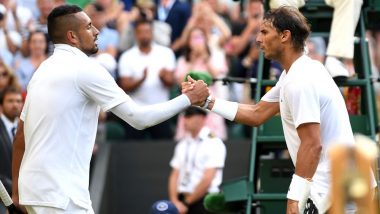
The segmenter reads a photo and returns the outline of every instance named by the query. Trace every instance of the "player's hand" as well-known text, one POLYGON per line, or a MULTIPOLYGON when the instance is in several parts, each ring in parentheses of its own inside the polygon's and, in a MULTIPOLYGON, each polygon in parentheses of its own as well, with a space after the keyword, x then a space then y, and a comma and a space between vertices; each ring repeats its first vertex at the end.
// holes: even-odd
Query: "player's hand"
POLYGON ((299 214, 298 201, 293 201, 295 200, 288 199, 287 204, 287 209, 286 214, 299 214))
POLYGON ((188 81, 186 82, 182 82, 181 85, 181 91, 183 94, 187 93, 187 92, 192 90, 194 87, 194 85, 196 81, 189 76, 187 78, 188 81))
POLYGON ((193 89, 189 90, 188 91, 184 93, 189 98, 192 105, 202 106, 205 103, 206 99, 210 94, 209 90, 206 83, 203 82, 205 81, 199 80, 195 82, 193 86, 193 89))

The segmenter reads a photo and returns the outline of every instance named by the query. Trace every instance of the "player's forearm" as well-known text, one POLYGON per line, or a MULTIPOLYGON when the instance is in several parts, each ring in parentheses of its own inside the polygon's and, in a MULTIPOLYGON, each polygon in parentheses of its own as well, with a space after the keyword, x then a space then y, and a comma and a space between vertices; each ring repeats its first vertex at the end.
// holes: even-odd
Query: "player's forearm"
POLYGON ((176 201, 179 199, 177 198, 178 192, 177 187, 178 177, 179 173, 178 170, 173 169, 173 170, 169 178, 168 188, 169 198, 170 201, 176 201))
POLYGON ((127 101, 111 109, 113 113, 135 128, 139 130, 145 129, 155 125, 164 121, 172 117, 182 111, 191 104, 189 98, 185 95, 181 95, 169 101, 157 104, 151 105, 141 106, 137 105, 134 101, 130 99, 127 101))
POLYGON ((279 107, 278 103, 270 103, 261 101, 255 105, 236 103, 228 101, 213 98, 207 108, 215 113, 220 115, 229 120, 237 122, 243 124, 253 126, 258 126, 262 124, 270 118, 277 114, 279 111, 279 107))
POLYGON ((198 201, 208 193, 208 188, 209 190, 212 181, 215 176, 216 172, 216 169, 208 169, 208 172, 206 172, 201 181, 196 187, 192 194, 187 197, 185 201, 188 204, 192 204, 198 201))
POLYGON ((21 162, 24 154, 25 148, 24 131, 24 123, 20 120, 13 144, 12 165, 12 179, 13 183, 12 188, 12 195, 18 197, 18 183, 19 173, 21 162))

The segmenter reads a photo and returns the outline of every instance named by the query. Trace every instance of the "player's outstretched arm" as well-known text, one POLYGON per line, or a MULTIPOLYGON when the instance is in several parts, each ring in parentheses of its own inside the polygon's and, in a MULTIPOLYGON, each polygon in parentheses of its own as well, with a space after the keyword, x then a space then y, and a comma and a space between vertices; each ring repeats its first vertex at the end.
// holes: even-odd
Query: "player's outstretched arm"
MULTIPOLYGON (((279 113, 279 102, 271 102, 261 101, 258 103, 253 105, 251 104, 241 104, 236 102, 232 102, 212 97, 208 97, 207 108, 213 112, 216 113, 229 120, 248 125, 253 126, 258 126, 262 124, 269 119, 278 113, 279 113)), ((194 86, 195 80, 188 76, 188 81, 181 84, 182 89, 182 93, 186 93, 192 91, 194 86)))
POLYGON ((206 85, 203 81, 197 81, 194 85, 192 90, 185 93, 169 101, 162 103, 151 105, 142 106, 138 105, 130 98, 126 101, 115 107, 110 110, 112 112, 116 115, 135 128, 141 130, 153 126, 166 120, 172 117, 191 105, 200 105, 204 104, 205 100, 209 95, 209 91, 206 85))

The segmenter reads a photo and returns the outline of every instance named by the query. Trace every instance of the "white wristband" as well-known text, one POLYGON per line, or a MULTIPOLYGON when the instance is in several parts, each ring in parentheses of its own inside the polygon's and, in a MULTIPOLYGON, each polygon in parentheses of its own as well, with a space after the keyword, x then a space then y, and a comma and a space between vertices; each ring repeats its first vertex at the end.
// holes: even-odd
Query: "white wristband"
POLYGON ((215 99, 215 101, 212 109, 210 110, 215 113, 216 113, 225 118, 231 121, 233 121, 234 120, 238 110, 238 103, 219 99, 215 99))
POLYGON ((308 198, 310 194, 310 190, 311 182, 306 179, 299 176, 295 174, 293 174, 292 180, 287 194, 287 198, 293 200, 301 202, 302 201, 308 198))

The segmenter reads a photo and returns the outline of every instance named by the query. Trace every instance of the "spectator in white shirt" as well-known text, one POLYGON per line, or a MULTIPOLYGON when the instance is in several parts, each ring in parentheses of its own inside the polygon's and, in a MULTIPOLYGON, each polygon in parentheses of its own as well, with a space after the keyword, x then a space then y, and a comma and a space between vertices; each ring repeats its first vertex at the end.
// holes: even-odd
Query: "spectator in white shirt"
MULTIPOLYGON (((152 22, 147 20, 142 19, 135 23, 135 31, 136 45, 122 54, 119 60, 119 65, 120 85, 138 104, 145 105, 160 103, 169 100, 170 94, 170 87, 174 85, 175 56, 172 50, 167 47, 153 43, 153 29, 152 22)), ((126 137, 129 139, 145 139, 148 133, 153 139, 171 139, 174 133, 171 131, 170 122, 168 121, 148 129, 143 132, 136 130, 129 126, 126 127, 126 137)))

